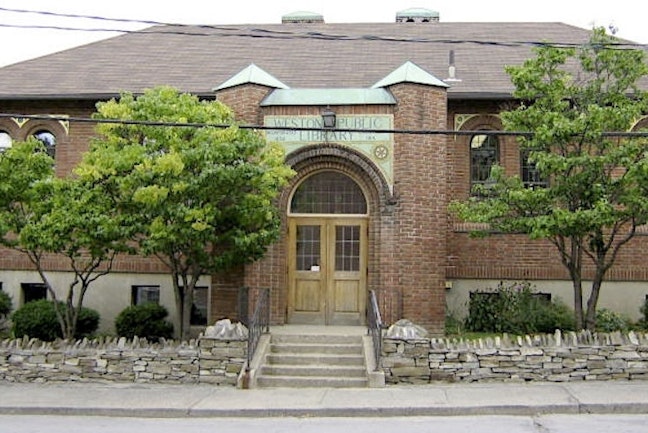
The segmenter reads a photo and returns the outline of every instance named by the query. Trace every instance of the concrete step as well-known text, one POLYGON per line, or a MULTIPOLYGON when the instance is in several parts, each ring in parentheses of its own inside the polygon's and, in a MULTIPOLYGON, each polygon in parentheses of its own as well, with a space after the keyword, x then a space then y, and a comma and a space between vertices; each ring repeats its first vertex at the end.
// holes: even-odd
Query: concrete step
POLYGON ((271 353, 266 356, 266 364, 279 365, 320 365, 343 366, 364 366, 364 356, 360 354, 353 355, 353 354, 346 355, 318 353, 319 354, 303 354, 281 353, 271 353))
POLYGON ((291 334, 271 335, 270 345, 263 364, 259 368, 256 382, 259 387, 368 387, 368 382, 365 361, 362 335, 337 335, 308 333, 306 334, 291 334))
POLYGON ((351 366, 312 365, 280 365, 270 364, 262 367, 260 373, 263 376, 297 376, 324 377, 347 378, 354 377, 366 378, 366 370, 363 365, 351 366))
POLYGON ((314 354, 320 353, 325 354, 362 354, 362 345, 357 343, 353 344, 347 344, 333 343, 329 344, 321 343, 280 343, 272 341, 270 347, 270 351, 273 353, 314 354))
POLYGON ((282 334, 277 335, 273 334, 272 337, 272 342, 281 344, 285 343, 292 344, 357 344, 361 337, 357 335, 340 335, 318 334, 306 334, 302 335, 282 334))
POLYGON ((368 383, 367 378, 340 378, 324 376, 313 376, 309 377, 299 376, 270 376, 260 375, 257 379, 257 384, 262 387, 289 387, 296 388, 319 387, 344 388, 367 387, 368 383))

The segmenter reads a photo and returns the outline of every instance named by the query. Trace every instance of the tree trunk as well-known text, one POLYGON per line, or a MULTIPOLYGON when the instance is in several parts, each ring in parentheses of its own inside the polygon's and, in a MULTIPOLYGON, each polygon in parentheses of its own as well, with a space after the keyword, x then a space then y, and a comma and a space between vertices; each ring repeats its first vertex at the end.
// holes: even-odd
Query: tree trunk
POLYGON ((191 322, 191 312, 193 304, 193 297, 194 291, 195 281, 192 279, 185 288, 184 293, 184 299, 182 317, 182 326, 180 334, 181 340, 186 341, 190 340, 191 322))
POLYGON ((574 303, 575 325, 577 330, 583 329, 584 322, 583 311, 583 305, 582 284, 582 280, 579 272, 578 275, 572 275, 573 292, 574 298, 574 303))
POLYGON ((45 285, 48 292, 54 305, 55 313, 61 330, 61 334, 65 337, 66 331, 65 318, 63 312, 60 311, 58 304, 58 299, 55 291, 49 280, 46 275, 41 265, 41 260, 39 255, 33 252, 28 252, 27 255, 30 260, 35 267, 42 281, 45 285))
POLYGON ((172 271, 172 275, 174 292, 174 296, 176 309, 176 319, 174 323, 174 333, 177 338, 182 338, 183 319, 184 305, 184 292, 185 288, 179 284, 178 280, 181 276, 176 271, 172 271))
POLYGON ((570 260, 564 262, 568 269, 572 281, 574 302, 575 326, 577 330, 582 330, 584 325, 583 304, 582 279, 582 252, 579 239, 571 239, 571 244, 569 256, 570 260))
POLYGON ((587 303, 586 322, 585 320, 586 328, 591 331, 594 331, 596 326, 596 310, 603 281, 605 272, 603 269, 597 269, 592 283, 591 292, 587 303))

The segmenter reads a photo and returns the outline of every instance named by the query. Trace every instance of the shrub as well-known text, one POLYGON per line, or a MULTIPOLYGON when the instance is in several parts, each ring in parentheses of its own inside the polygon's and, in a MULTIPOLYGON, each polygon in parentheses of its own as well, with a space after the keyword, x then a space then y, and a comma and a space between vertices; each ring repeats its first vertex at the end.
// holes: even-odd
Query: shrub
POLYGON ((11 312, 12 308, 12 300, 10 296, 5 292, 1 290, 0 291, 0 318, 4 318, 8 316, 11 312))
POLYGON ((12 310, 12 299, 7 293, 0 290, 0 338, 6 338, 10 336, 10 324, 8 319, 10 314, 12 310))
MULTIPOLYGON (((32 338, 37 338, 44 341, 52 341, 63 336, 59 322, 56 315, 53 301, 43 300, 31 301, 14 312, 12 316, 13 325, 12 330, 14 335, 18 337, 26 335, 32 338)), ((79 339, 91 336, 95 333, 98 327, 100 317, 98 312, 88 308, 82 307, 78 317, 74 338, 79 339)), ((58 303, 63 306, 62 302, 58 303)))
POLYGON ((602 332, 625 331, 629 330, 630 326, 630 320, 621 314, 605 308, 601 308, 596 311, 596 330, 602 332))
POLYGON ((118 335, 123 337, 130 338, 137 336, 152 341, 157 341, 161 338, 171 338, 173 334, 173 325, 165 319, 169 314, 165 307, 154 303, 147 303, 142 305, 130 306, 120 312, 115 321, 115 327, 118 335))
POLYGON ((462 334, 464 329, 464 325, 462 320, 455 313, 450 311, 446 305, 445 327, 445 331, 446 335, 451 335, 462 334))
POLYGON ((643 304, 640 309, 642 316, 637 325, 645 330, 648 330, 648 298, 646 298, 643 304))
POLYGON ((471 293, 469 304, 469 314, 466 320, 466 328, 471 331, 521 334, 536 333, 549 333, 557 329, 569 330, 574 329, 573 312, 563 304, 552 302, 545 297, 533 291, 530 284, 526 283, 514 283, 508 286, 500 283, 495 291, 480 291, 471 293))

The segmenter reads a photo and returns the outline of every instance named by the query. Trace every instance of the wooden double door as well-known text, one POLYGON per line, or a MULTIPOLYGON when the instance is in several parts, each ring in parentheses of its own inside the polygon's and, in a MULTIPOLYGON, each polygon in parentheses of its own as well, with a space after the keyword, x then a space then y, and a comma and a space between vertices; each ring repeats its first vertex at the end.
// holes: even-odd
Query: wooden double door
POLYGON ((367 260, 367 219, 360 217, 301 217, 289 219, 289 281, 288 322, 295 324, 338 325, 361 325, 365 323, 367 260))

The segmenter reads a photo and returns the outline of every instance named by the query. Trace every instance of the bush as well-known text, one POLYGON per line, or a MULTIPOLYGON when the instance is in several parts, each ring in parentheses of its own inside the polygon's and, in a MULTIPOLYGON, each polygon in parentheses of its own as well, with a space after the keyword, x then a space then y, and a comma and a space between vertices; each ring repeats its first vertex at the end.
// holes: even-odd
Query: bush
POLYGON ((11 312, 12 308, 12 300, 10 296, 5 292, 1 290, 0 291, 0 318, 4 318, 8 316, 11 312))
POLYGON ((462 334, 464 330, 464 325, 463 321, 455 313, 450 311, 446 304, 445 328, 445 335, 453 335, 462 334))
POLYGON ((0 338, 5 338, 9 337, 10 325, 8 318, 12 310, 12 299, 7 293, 0 290, 0 338))
MULTIPOLYGON (((26 335, 32 338, 37 338, 44 341, 52 341, 63 336, 59 322, 56 315, 53 301, 44 300, 33 301, 26 304, 14 312, 12 316, 13 325, 12 330, 13 334, 18 337, 26 335)), ((98 312, 88 308, 82 307, 78 317, 74 338, 79 339, 92 336, 96 331, 98 327, 100 317, 98 312)), ((58 305, 64 305, 61 301, 58 305)))
POLYGON ((630 320, 621 314, 605 308, 601 308, 596 311, 596 330, 601 332, 628 331, 630 328, 630 320))
POLYGON ((116 330, 118 335, 123 337, 130 338, 137 336, 141 338, 145 338, 150 341, 157 341, 161 338, 171 338, 173 334, 173 325, 165 319, 169 314, 165 307, 154 303, 147 303, 142 305, 130 306, 123 310, 117 317, 115 321, 116 330))
POLYGON ((648 298, 646 298, 640 310, 642 317, 638 322, 638 326, 645 330, 648 330, 648 298))
POLYGON ((520 334, 541 333, 552 333, 555 329, 570 330, 574 329, 574 323, 573 312, 564 304, 552 302, 540 294, 534 292, 529 283, 514 283, 508 286, 500 283, 495 291, 480 291, 471 293, 469 304, 469 314, 466 320, 466 328, 471 331, 520 334))

